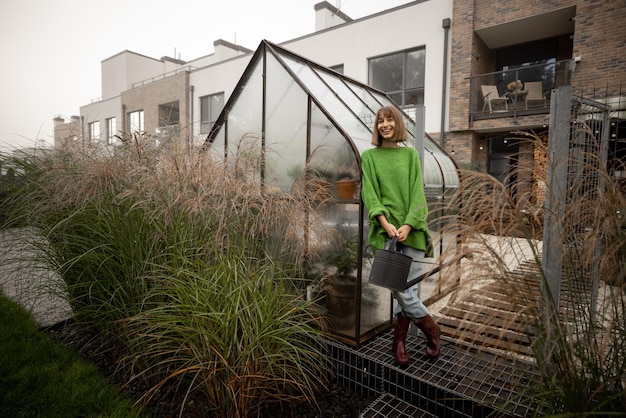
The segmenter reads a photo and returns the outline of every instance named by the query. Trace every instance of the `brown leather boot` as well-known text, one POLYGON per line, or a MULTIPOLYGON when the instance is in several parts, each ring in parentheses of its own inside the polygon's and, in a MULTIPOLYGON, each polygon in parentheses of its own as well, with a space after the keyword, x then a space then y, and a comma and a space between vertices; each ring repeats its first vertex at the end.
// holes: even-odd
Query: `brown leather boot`
POLYGON ((420 318, 415 322, 419 329, 423 332, 427 339, 427 346, 426 353, 429 358, 437 358, 440 354, 440 343, 439 339, 440 335, 440 327, 433 319, 430 315, 420 318))
POLYGON ((408 330, 410 323, 410 319, 406 316, 401 314, 397 316, 396 326, 395 326, 393 343, 392 347, 395 361, 398 365, 405 366, 409 364, 410 360, 409 356, 406 350, 406 338, 408 330))

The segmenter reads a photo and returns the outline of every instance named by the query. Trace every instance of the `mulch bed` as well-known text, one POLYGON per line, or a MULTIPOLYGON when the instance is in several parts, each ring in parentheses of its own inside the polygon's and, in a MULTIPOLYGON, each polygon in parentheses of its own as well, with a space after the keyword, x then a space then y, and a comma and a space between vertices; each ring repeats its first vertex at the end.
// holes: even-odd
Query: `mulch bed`
MULTIPOLYGON (((98 336, 83 329, 70 320, 44 329, 56 342, 73 350, 86 360, 96 365, 101 372, 114 384, 118 385, 126 396, 135 400, 139 399, 147 390, 147 386, 138 379, 133 384, 125 384, 124 380, 116 369, 119 353, 98 336)), ((371 403, 373 399, 362 396, 349 389, 333 383, 329 389, 316 397, 317 407, 305 402, 294 402, 287 404, 268 406, 260 418, 286 418, 290 417, 305 418, 357 418, 362 411, 371 403)), ((176 388, 172 388, 160 390, 145 408, 149 416, 158 417, 177 417, 183 395, 176 393, 176 388)), ((202 417, 206 416, 203 410, 203 400, 199 397, 192 400, 188 399, 184 414, 188 418, 202 417)))

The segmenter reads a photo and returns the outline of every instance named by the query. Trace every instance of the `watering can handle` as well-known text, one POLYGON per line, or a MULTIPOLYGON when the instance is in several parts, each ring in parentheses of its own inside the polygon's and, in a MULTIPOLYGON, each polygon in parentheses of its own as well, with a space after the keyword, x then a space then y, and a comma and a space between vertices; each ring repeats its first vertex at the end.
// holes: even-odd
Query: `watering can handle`
POLYGON ((393 235, 389 248, 390 252, 391 251, 397 252, 397 248, 398 236, 393 235))
POLYGON ((416 278, 406 283, 405 290, 420 282, 425 278, 440 271, 444 267, 460 261, 464 258, 469 256, 465 253, 459 257, 444 263, 441 263, 429 271, 422 274, 416 278))

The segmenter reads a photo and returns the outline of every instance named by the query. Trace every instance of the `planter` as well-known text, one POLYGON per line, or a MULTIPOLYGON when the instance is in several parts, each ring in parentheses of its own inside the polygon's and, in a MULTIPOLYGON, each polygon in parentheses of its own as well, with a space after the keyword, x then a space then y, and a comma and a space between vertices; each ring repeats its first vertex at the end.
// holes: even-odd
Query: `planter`
POLYGON ((347 180, 340 180, 336 181, 337 194, 340 199, 354 199, 356 192, 356 180, 345 179, 347 180))
POLYGON ((325 289, 326 293, 325 297, 326 305, 328 311, 329 327, 335 330, 345 330, 354 328, 356 319, 356 280, 353 278, 342 278, 325 289))

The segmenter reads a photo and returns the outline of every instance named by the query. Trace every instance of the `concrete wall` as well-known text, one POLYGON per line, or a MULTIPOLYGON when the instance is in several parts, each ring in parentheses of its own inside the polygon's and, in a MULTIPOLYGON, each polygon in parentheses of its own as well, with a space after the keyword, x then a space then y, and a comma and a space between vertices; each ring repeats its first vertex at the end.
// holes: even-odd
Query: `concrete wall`
MULTIPOLYGON (((395 8, 386 13, 377 14, 333 27, 311 35, 284 42, 281 46, 312 61, 325 66, 344 65, 344 74, 367 85, 368 79, 368 59, 382 55, 422 46, 426 48, 425 95, 426 117, 426 131, 437 135, 440 129, 443 74, 444 31, 442 27, 442 20, 452 16, 452 0, 433 1, 415 2, 395 8)), ((199 121, 199 97, 224 91, 226 100, 231 95, 252 55, 248 54, 216 65, 211 65, 192 72, 190 82, 194 87, 194 121, 199 121)))

